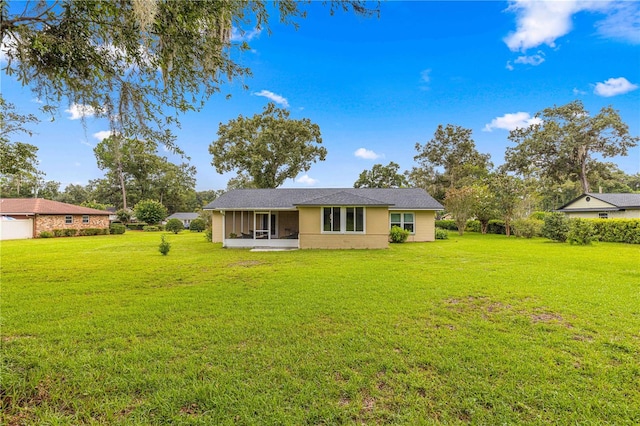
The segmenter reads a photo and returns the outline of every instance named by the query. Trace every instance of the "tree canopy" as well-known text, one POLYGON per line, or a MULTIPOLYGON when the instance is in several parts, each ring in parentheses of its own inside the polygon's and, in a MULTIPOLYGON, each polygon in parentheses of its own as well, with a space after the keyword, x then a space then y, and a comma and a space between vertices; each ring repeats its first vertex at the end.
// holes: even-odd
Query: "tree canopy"
POLYGON ((39 173, 37 167, 38 163, 37 156, 38 147, 21 141, 13 140, 21 134, 31 136, 32 132, 28 127, 29 124, 34 124, 39 122, 38 118, 32 114, 24 115, 17 112, 13 104, 8 102, 0 95, 0 175, 35 175, 39 173))
POLYGON ((279 108, 269 102, 262 113, 249 118, 239 117, 219 126, 218 139, 209 146, 209 151, 213 157, 212 164, 218 173, 222 173, 236 170, 242 175, 249 176, 254 186, 258 188, 275 188, 283 184, 286 179, 295 178, 300 172, 309 170, 313 162, 326 160, 327 149, 321 146, 322 142, 319 126, 308 119, 295 120, 289 118, 289 111, 279 108))
POLYGON ((419 164, 419 168, 415 168, 410 174, 412 180, 424 181, 428 179, 437 187, 434 196, 438 199, 443 199, 444 192, 449 188, 459 188, 472 183, 488 173, 488 169, 492 166, 489 155, 478 153, 472 135, 472 130, 448 123, 446 126, 439 125, 432 139, 423 145, 416 143, 415 148, 418 153, 413 159, 419 164), (443 173, 439 172, 436 168, 443 168, 443 173))
POLYGON ((525 128, 516 129, 510 132, 509 139, 518 145, 507 148, 505 157, 508 168, 524 175, 550 179, 557 184, 568 180, 579 182, 583 192, 590 192, 590 180, 594 180, 599 175, 607 175, 609 166, 593 157, 593 153, 605 158, 628 154, 628 149, 637 145, 640 138, 629 136, 628 127, 621 119, 618 113, 611 106, 603 108, 597 115, 592 116, 585 109, 581 101, 577 100, 563 106, 547 108, 535 115, 543 121, 525 128))
POLYGON ((197 201, 195 191, 195 168, 187 163, 175 164, 171 162, 165 157, 157 156, 157 144, 153 142, 123 138, 115 134, 102 140, 94 149, 98 166, 102 170, 106 170, 105 182, 102 186, 105 192, 113 192, 113 188, 119 188, 119 195, 116 199, 115 205, 120 206, 126 209, 129 205, 146 198, 158 199, 172 212, 184 209, 192 210, 196 207, 197 201))
MULTIPOLYGON (((225 83, 251 74, 250 70, 238 62, 234 53, 250 49, 246 42, 232 37, 232 30, 266 29, 275 14, 282 23, 297 25, 297 20, 305 16, 304 2, 285 0, 274 3, 263 1, 242 2, 209 0, 134 0, 88 1, 61 0, 52 1, 1 2, 0 34, 7 59, 5 69, 8 75, 13 75, 24 85, 29 86, 45 105, 43 110, 52 111, 64 100, 71 104, 77 104, 82 111, 109 119, 113 130, 125 137, 153 140, 175 149, 174 137, 170 131, 170 125, 177 123, 179 115, 187 111, 199 109, 210 96, 221 91, 225 83)), ((328 2, 331 12, 341 9, 364 15, 377 12, 368 8, 365 1, 354 0, 345 2, 328 2)))
POLYGON ((390 162, 386 167, 381 164, 375 164, 371 170, 365 170, 361 172, 358 179, 354 184, 354 188, 397 188, 407 186, 407 179, 403 174, 398 173, 400 166, 394 162, 390 162))

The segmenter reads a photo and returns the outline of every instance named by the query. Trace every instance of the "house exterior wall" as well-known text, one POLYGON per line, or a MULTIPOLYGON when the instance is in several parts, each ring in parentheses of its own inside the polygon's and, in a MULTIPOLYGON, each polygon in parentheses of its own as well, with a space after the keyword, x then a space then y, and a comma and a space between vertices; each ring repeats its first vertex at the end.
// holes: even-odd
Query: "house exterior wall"
POLYGON ((219 243, 223 242, 222 236, 222 232, 223 221, 225 217, 222 213, 218 211, 214 211, 212 215, 212 242, 219 243))
POLYGON ((34 237, 39 236, 42 231, 52 232, 56 229, 78 229, 76 230, 93 228, 102 229, 109 228, 109 215, 89 215, 89 222, 84 224, 82 220, 84 215, 36 215, 34 222, 34 237), (73 220, 72 224, 65 224, 66 216, 72 216, 73 220))
POLYGON ((299 207, 300 243, 300 248, 305 249, 379 249, 388 247, 389 220, 388 215, 388 209, 385 207, 367 207, 365 210, 365 234, 353 233, 347 233, 343 234, 335 233, 321 233, 322 221, 322 212, 321 207, 299 207))
POLYGON ((414 211, 415 219, 415 233, 410 235, 407 240, 410 242, 420 242, 435 241, 435 211, 414 211))
POLYGON ((615 206, 592 197, 587 196, 583 196, 583 197, 575 201, 569 205, 564 208, 567 209, 583 209, 604 208, 611 208, 615 206), (587 198, 590 198, 590 201, 586 201, 587 198))
MULTIPOLYGON (((603 210, 602 213, 608 213, 608 219, 640 219, 640 209, 628 209, 630 210, 614 211, 609 211, 603 210)), ((565 212, 566 216, 571 219, 573 218, 592 219, 598 219, 600 211, 590 211, 586 212, 565 212)))

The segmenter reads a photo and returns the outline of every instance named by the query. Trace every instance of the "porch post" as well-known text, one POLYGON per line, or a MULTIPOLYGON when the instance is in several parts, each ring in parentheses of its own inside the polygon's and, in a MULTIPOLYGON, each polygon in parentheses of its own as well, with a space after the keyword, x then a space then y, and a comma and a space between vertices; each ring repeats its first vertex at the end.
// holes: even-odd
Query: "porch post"
POLYGON ((222 224, 221 228, 222 234, 222 239, 223 247, 226 247, 225 235, 226 227, 226 218, 225 211, 220 211, 220 213, 222 216, 222 224))

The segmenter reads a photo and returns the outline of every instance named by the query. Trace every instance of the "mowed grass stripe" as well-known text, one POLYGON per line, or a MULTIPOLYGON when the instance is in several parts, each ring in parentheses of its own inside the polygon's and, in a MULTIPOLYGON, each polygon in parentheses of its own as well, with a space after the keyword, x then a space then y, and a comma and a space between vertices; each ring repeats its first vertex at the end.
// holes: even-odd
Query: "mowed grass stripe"
POLYGON ((166 258, 158 253, 159 233, 130 232, 123 235, 2 242, 2 423, 119 424, 344 424, 374 423, 417 424, 444 423, 640 423, 640 248, 631 245, 599 243, 589 247, 471 234, 433 243, 392 245, 388 250, 262 252, 222 249, 194 232, 166 236, 173 247, 166 258))

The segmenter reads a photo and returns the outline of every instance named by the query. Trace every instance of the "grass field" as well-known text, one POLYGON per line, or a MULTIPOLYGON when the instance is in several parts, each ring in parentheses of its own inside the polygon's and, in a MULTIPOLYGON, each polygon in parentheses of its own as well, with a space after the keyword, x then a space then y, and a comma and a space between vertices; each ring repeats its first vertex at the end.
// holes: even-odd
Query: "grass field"
POLYGON ((205 241, 202 234, 166 235, 173 248, 165 258, 158 253, 159 233, 129 233, 122 235, 3 242, 1 246, 1 424, 9 424, 410 424, 455 423, 492 424, 640 424, 640 246, 600 243, 585 247, 500 236, 467 234, 436 242, 393 245, 387 250, 260 252, 225 249, 205 241))

